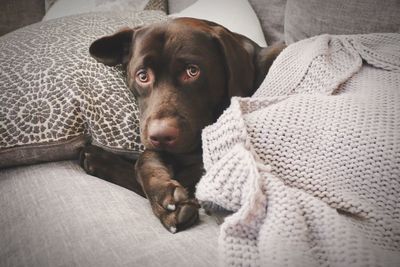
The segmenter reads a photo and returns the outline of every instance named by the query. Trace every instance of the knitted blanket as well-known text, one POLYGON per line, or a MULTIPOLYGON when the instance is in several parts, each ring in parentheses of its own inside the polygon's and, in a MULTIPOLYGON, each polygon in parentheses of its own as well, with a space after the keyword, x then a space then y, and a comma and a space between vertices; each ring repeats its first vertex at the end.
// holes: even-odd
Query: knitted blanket
POLYGON ((274 63, 268 76, 252 98, 233 98, 230 106, 216 123, 206 128, 203 133, 204 162, 206 171, 197 188, 197 198, 211 208, 219 207, 235 212, 222 223, 219 241, 221 265, 248 266, 400 266, 400 34, 372 34, 368 35, 336 36, 324 35, 302 41, 287 47, 274 63))

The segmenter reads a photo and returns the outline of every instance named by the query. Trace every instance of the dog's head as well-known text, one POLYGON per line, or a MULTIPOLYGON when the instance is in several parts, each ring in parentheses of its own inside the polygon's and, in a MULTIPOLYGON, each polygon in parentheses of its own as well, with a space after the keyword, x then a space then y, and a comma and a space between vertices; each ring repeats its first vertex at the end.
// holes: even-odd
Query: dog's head
POLYGON ((173 153, 185 153, 199 148, 201 131, 205 126, 213 123, 225 108, 229 105, 230 97, 235 96, 250 96, 261 83, 274 59, 285 46, 277 45, 267 48, 262 48, 244 36, 231 32, 223 27, 208 21, 186 18, 180 18, 166 22, 153 25, 121 30, 113 35, 104 37, 95 41, 90 48, 90 54, 98 61, 111 66, 122 64, 126 67, 127 83, 137 98, 140 112, 140 121, 141 139, 146 148, 167 151, 173 153))

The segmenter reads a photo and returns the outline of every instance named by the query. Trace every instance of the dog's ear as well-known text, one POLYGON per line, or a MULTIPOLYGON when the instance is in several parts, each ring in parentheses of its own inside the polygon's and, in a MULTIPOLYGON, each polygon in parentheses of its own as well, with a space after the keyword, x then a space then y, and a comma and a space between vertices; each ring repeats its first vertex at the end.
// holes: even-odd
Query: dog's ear
POLYGON ((253 41, 242 35, 234 33, 223 27, 213 23, 209 23, 213 30, 213 33, 218 43, 225 58, 226 66, 225 66, 228 78, 228 93, 230 97, 235 96, 251 96, 264 79, 272 63, 279 54, 285 47, 283 44, 274 45, 266 48, 262 48, 253 41))
POLYGON ((124 28, 112 35, 103 37, 97 40, 92 43, 89 49, 90 55, 99 62, 106 64, 104 65, 114 66, 118 64, 126 64, 129 60, 129 56, 130 50, 132 43, 133 34, 136 29, 124 28))
POLYGON ((279 42, 274 44, 267 47, 261 48, 259 49, 255 58, 256 70, 255 89, 256 89, 260 86, 274 61, 278 56, 286 47, 286 46, 283 42, 279 42))
POLYGON ((212 27, 214 36, 219 46, 225 60, 225 69, 227 77, 228 97, 237 96, 249 96, 253 88, 255 68, 252 57, 245 48, 241 37, 223 27, 218 25, 212 27))

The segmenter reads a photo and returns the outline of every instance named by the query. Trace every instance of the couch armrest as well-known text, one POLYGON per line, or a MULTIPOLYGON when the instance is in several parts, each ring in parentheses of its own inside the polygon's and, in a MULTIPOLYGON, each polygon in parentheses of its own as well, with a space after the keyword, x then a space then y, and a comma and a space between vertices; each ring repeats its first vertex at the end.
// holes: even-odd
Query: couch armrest
POLYGON ((2 11, 0 14, 0 36, 12 31, 18 28, 37 22, 41 20, 45 13, 45 0, 21 0, 17 1, 13 0, 2 0, 0 3, 0 10, 2 11))

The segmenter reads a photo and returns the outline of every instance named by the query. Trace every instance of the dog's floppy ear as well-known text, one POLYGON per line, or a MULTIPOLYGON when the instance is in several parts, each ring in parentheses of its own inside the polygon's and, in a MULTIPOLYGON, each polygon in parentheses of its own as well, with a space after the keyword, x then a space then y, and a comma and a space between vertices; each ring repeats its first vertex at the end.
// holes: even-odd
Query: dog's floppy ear
POLYGON ((223 27, 209 22, 209 25, 212 26, 214 36, 216 39, 220 47, 225 58, 226 66, 225 66, 228 78, 228 92, 229 96, 251 96, 264 79, 272 63, 279 54, 285 47, 283 44, 279 44, 264 48, 259 47, 256 43, 244 36, 236 33, 234 33, 223 27))
POLYGON ((92 43, 89 49, 90 55, 94 58, 99 62, 106 64, 104 65, 114 66, 118 64, 124 64, 128 63, 130 50, 132 44, 132 40, 135 29, 128 28, 124 28, 112 35, 103 37, 97 40, 92 43))
POLYGON ((240 36, 231 32, 220 25, 212 27, 214 36, 225 59, 225 68, 227 77, 228 97, 237 96, 248 96, 252 93, 255 69, 254 67, 253 60, 243 45, 240 36))
POLYGON ((274 61, 286 46, 283 42, 279 42, 274 44, 267 47, 261 48, 259 49, 255 58, 256 70, 255 89, 256 89, 260 86, 269 70, 269 69, 274 61))

